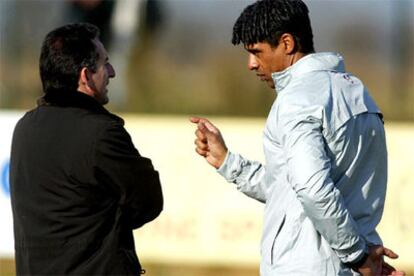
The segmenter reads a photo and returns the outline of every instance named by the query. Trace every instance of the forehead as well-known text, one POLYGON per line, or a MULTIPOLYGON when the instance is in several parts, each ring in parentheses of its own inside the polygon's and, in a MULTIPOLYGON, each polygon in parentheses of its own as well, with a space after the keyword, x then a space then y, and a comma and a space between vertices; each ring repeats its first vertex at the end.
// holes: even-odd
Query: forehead
POLYGON ((108 54, 104 46, 100 40, 98 39, 94 39, 93 41, 97 48, 97 50, 99 54, 99 58, 100 60, 104 59, 103 60, 107 59, 108 55, 108 54))
POLYGON ((256 42, 258 43, 249 44, 245 44, 244 47, 247 51, 251 51, 253 50, 257 51, 258 50, 262 51, 267 50, 271 48, 271 45, 269 43, 265 42, 256 42))

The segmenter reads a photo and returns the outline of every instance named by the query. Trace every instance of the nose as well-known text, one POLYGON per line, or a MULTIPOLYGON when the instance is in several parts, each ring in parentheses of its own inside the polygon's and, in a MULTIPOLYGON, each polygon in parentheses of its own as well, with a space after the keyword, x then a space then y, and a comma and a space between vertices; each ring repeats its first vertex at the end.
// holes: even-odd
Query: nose
POLYGON ((108 77, 110 78, 114 78, 116 75, 115 71, 112 65, 113 64, 108 63, 108 77))
POLYGON ((257 70, 258 68, 258 63, 255 56, 253 54, 249 54, 248 61, 248 69, 252 71, 253 70, 257 70))

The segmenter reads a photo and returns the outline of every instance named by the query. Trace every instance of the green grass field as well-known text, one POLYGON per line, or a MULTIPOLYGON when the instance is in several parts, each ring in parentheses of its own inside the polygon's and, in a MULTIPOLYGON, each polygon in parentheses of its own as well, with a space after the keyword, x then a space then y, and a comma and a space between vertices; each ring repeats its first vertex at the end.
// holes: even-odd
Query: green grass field
MULTIPOLYGON (((143 264, 147 276, 220 276, 224 275, 229 276, 250 276, 259 275, 259 267, 239 268, 235 267, 215 266, 200 266, 196 265, 172 264, 167 265, 165 264, 143 264)), ((0 276, 14 276, 15 272, 14 259, 0 259, 0 276)))
MULTIPOLYGON (((176 264, 172 265, 160 264, 144 264, 144 268, 146 269, 146 275, 149 276, 224 276, 252 276, 259 275, 259 267, 247 267, 239 268, 235 267, 213 266, 202 266, 192 265, 176 264)), ((15 274, 14 259, 0 259, 0 276, 14 276, 15 274)), ((406 276, 410 276, 414 275, 414 271, 406 271, 406 276)))

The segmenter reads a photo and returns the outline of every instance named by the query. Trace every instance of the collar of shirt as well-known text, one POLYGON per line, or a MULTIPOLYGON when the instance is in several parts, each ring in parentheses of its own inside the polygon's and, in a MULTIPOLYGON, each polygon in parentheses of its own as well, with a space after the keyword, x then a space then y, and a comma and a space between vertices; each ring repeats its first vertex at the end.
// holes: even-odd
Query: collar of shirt
POLYGON ((345 67, 343 58, 340 54, 329 52, 324 52, 322 53, 317 53, 309 54, 304 57, 300 59, 295 63, 284 70, 279 72, 272 73, 272 77, 275 84, 276 93, 281 93, 284 88, 289 84, 293 77, 295 77, 298 75, 313 71, 332 71, 345 72, 345 67))

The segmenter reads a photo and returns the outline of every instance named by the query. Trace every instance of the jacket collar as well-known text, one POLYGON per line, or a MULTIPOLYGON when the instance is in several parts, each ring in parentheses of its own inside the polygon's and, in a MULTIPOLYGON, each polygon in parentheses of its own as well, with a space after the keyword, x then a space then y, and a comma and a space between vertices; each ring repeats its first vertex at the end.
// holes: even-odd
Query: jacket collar
POLYGON ((96 111, 100 113, 109 113, 104 107, 93 98, 81 92, 77 91, 72 91, 58 90, 56 91, 51 91, 45 94, 40 98, 39 98, 37 102, 38 106, 49 106, 72 107, 77 107, 91 110, 96 111))
POLYGON ((322 53, 315 53, 307 55, 299 60, 291 66, 282 71, 272 73, 272 77, 275 84, 275 89, 277 93, 280 93, 290 82, 293 78, 299 75, 310 72, 315 71, 332 71, 345 72, 345 68, 344 61, 342 56, 336 53, 328 52, 322 53))
POLYGON ((48 106, 71 107, 75 107, 90 110, 96 113, 105 114, 110 116, 124 125, 124 120, 121 118, 111 113, 106 109, 97 101, 93 98, 83 93, 78 91, 73 91, 57 90, 55 91, 51 91, 47 93, 43 96, 37 102, 38 106, 48 106))

